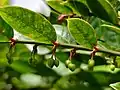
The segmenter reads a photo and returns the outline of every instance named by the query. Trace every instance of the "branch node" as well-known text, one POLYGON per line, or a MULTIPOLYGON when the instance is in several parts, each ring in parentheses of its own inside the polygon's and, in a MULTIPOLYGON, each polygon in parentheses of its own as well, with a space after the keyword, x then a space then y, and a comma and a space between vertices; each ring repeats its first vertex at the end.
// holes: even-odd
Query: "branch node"
POLYGON ((95 53, 100 49, 96 46, 94 46, 93 51, 91 53, 91 58, 92 60, 95 55, 95 53))
POLYGON ((52 42, 55 47, 58 47, 59 45, 60 44, 56 41, 54 41, 52 42))
POLYGON ((17 41, 13 38, 11 38, 10 41, 11 41, 11 45, 12 47, 15 46, 16 42, 17 41))
POLYGON ((58 18, 58 20, 57 20, 60 25, 65 19, 70 17, 71 18, 75 16, 77 14, 72 13, 70 14, 66 15, 68 14, 61 14, 58 18))

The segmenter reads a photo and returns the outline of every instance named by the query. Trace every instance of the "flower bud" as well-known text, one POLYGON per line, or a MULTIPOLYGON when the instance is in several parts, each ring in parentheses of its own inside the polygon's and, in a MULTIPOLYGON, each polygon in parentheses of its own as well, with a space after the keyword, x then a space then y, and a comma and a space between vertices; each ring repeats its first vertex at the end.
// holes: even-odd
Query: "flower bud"
POLYGON ((72 71, 74 71, 76 68, 75 64, 70 63, 69 65, 68 63, 68 68, 72 71))

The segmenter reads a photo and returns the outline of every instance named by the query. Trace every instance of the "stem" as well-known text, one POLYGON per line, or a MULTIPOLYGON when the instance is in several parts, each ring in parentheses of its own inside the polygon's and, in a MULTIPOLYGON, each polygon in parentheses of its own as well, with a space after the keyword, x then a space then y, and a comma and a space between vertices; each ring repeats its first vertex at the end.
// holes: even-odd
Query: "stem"
MULTIPOLYGON (((67 44, 59 43, 59 46, 57 47, 70 48, 76 48, 76 50, 80 50, 93 51, 92 49, 89 49, 79 45, 75 45, 67 44)), ((49 44, 37 42, 31 41, 16 41, 16 44, 33 44, 42 45, 53 46, 53 44, 49 44)), ((96 52, 101 52, 110 54, 118 56, 120 56, 120 52, 110 50, 99 48, 100 49, 96 52)), ((9 42, 0 42, 0 44, 4 44, 11 43, 11 41, 7 41, 9 42)))

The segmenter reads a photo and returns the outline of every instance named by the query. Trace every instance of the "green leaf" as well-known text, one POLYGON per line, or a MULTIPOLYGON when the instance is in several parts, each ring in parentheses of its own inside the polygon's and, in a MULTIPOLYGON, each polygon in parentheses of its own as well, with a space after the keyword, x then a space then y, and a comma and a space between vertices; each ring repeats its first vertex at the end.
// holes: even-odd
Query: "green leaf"
POLYGON ((93 28, 90 24, 85 21, 81 19, 75 18, 71 19, 68 19, 68 28, 70 31, 73 37, 75 38, 76 42, 85 47, 90 48, 92 49, 95 44, 96 46, 96 34, 93 28))
POLYGON ((1 90, 5 89, 6 85, 7 85, 6 82, 2 81, 0 81, 0 88, 1 90))
POLYGON ((120 68, 115 68, 115 70, 113 72, 111 69, 111 65, 97 65, 99 66, 94 66, 94 71, 96 72, 100 71, 99 72, 101 71, 102 73, 103 71, 106 72, 112 73, 116 73, 120 72, 120 68))
POLYGON ((56 12, 52 10, 50 14, 50 18, 49 16, 48 19, 50 22, 50 23, 54 24, 58 24, 58 20, 59 14, 56 12))
POLYGON ((102 25, 100 31, 101 29, 100 34, 101 32, 101 36, 100 40, 104 41, 99 43, 103 44, 102 45, 108 49, 117 50, 115 51, 120 51, 120 40, 119 42, 120 38, 120 28, 114 26, 108 25, 102 25))
POLYGON ((29 66, 28 62, 23 61, 19 60, 14 61, 11 65, 8 65, 14 70, 21 73, 33 73, 37 72, 34 68, 30 67, 30 64, 29 66))
POLYGON ((116 83, 110 84, 110 88, 111 87, 115 90, 120 90, 120 82, 118 82, 116 83))
POLYGON ((2 7, 9 4, 9 0, 0 0, 0 7, 2 7))
POLYGON ((72 9, 70 8, 66 5, 64 5, 64 1, 56 0, 47 0, 47 4, 55 10, 60 13, 65 14, 69 14, 73 13, 72 9))
MULTIPOLYGON (((1 34, 4 38, 6 35, 7 38, 5 40, 2 41, 7 41, 7 39, 8 37, 8 39, 12 38, 14 34, 13 31, 12 27, 10 27, 0 16, 0 36, 1 34)), ((9 0, 0 0, 0 7, 2 7, 9 4, 9 0)))
MULTIPOLYGON (((105 86, 108 86, 110 82, 111 78, 113 78, 110 73, 100 72, 83 72, 81 71, 80 73, 73 75, 75 74, 65 76, 60 78, 54 86, 54 87, 58 89, 55 90, 105 90, 105 86)), ((110 90, 112 89, 107 89, 110 90)))
POLYGON ((117 14, 115 10, 112 5, 111 5, 109 1, 105 0, 87 0, 88 5, 92 12, 99 17, 100 17, 100 18, 113 23, 116 24, 118 23, 117 14))
POLYGON ((85 4, 79 1, 69 0, 71 1, 66 2, 65 5, 67 5, 73 9, 74 13, 79 14, 86 16, 90 15, 89 14, 89 10, 85 4))
POLYGON ((0 34, 5 36, 9 39, 13 37, 14 34, 13 31, 12 27, 10 26, 0 17, 0 34))
POLYGON ((51 41, 56 41, 56 34, 54 29, 47 19, 46 19, 41 15, 27 9, 20 7, 11 6, 9 7, 5 7, 0 9, 0 14, 3 19, 11 26, 17 31, 30 38, 36 41, 44 42, 47 43, 51 43, 51 41))
POLYGON ((31 87, 27 85, 21 80, 20 80, 16 77, 12 77, 11 81, 13 85, 17 87, 18 88, 23 89, 27 89, 31 87))
POLYGON ((87 6, 87 1, 85 0, 76 0, 79 1, 87 6))
POLYGON ((100 30, 100 28, 103 23, 103 22, 100 18, 93 16, 94 17, 90 17, 89 22, 95 30, 96 32, 97 39, 99 39, 101 35, 100 30))
POLYGON ((102 20, 99 18, 93 16, 93 17, 90 18, 89 22, 92 26, 94 29, 99 29, 102 23, 102 20))
POLYGON ((120 1, 118 0, 108 0, 113 6, 116 10, 117 11, 119 11, 120 9, 120 1))

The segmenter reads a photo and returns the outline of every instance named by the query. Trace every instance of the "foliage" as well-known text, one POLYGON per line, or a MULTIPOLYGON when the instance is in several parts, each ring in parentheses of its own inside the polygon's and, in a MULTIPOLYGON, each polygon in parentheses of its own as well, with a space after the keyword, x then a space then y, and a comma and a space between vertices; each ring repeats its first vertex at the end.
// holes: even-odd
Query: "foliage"
POLYGON ((51 14, 48 18, 41 14, 27 9, 22 7, 16 6, 9 6, 9 0, 1 0, 0 3, 0 64, 0 90, 24 90, 22 89, 29 90, 33 89, 42 90, 73 90, 73 89, 77 90, 81 89, 82 90, 114 90, 112 89, 119 90, 120 88, 120 77, 119 79, 120 73, 120 22, 119 18, 120 2, 119 0, 46 0, 46 4, 47 3, 51 9, 51 14), (24 37, 24 40, 14 39, 14 33, 13 29, 14 29, 21 34, 21 37, 24 37), (28 49, 32 47, 32 50, 28 49), (30 47, 27 45, 30 44, 30 47))

